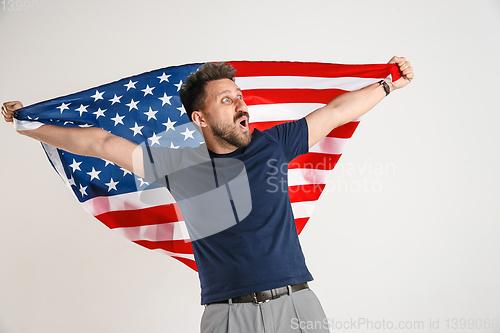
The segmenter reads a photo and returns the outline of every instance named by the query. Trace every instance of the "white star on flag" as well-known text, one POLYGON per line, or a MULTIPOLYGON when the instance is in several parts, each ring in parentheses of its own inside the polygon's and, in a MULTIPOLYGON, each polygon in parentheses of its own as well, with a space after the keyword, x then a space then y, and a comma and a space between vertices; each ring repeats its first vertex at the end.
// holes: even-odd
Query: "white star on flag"
POLYGON ((132 88, 135 89, 136 89, 135 84, 139 81, 132 82, 130 79, 129 82, 130 83, 123 85, 127 87, 127 91, 132 88))
POLYGON ((123 95, 122 96, 118 96, 115 94, 113 98, 108 101, 111 101, 112 103, 113 106, 116 103, 121 103, 120 99, 123 95))
POLYGON ((101 108, 98 108, 98 111, 92 113, 96 115, 96 119, 97 119, 101 116, 105 117, 104 113, 107 109, 102 110, 101 108))
POLYGON ((83 187, 80 183, 80 188, 79 190, 82 195, 82 197, 89 194, 86 193, 87 186, 83 187))
POLYGON ((168 78, 172 75, 167 75, 164 73, 160 76, 156 78, 159 78, 160 79, 160 83, 164 81, 169 82, 168 78))
POLYGON ((68 106, 72 103, 65 104, 67 103, 62 103, 59 107, 55 107, 59 109, 60 109, 61 115, 63 112, 63 110, 68 109, 70 108, 68 106))
POLYGON ((152 107, 149 107, 149 111, 144 113, 145 114, 148 116, 147 122, 148 121, 152 118, 156 120, 157 120, 155 115, 159 111, 155 111, 150 108, 152 107))
POLYGON ((173 85, 177 87, 177 92, 179 92, 183 83, 183 82, 181 79, 180 82, 177 84, 175 84, 173 85))
POLYGON ((135 101, 132 99, 131 98, 131 102, 125 105, 128 106, 129 106, 129 110, 130 112, 133 108, 134 109, 138 110, 137 105, 140 101, 135 101))
POLYGON ((175 130, 174 126, 177 121, 171 121, 170 118, 168 118, 167 123, 163 123, 164 126, 166 126, 166 132, 167 132, 171 129, 175 131, 175 130))
POLYGON ((103 159, 105 162, 105 167, 109 165, 107 164, 115 165, 113 162, 103 159))
POLYGON ((146 86, 148 87, 144 88, 146 89, 140 90, 144 92, 144 97, 149 94, 153 95, 152 90, 156 88, 154 87, 149 87, 149 85, 146 86))
POLYGON ((96 89, 96 93, 90 97, 94 98, 94 102, 97 102, 95 101, 99 100, 104 98, 102 97, 105 91, 101 92, 100 92, 97 90, 96 89))
POLYGON ((108 186, 108 192, 112 191, 110 190, 112 189, 117 190, 116 186, 119 182, 120 181, 115 182, 112 177, 109 183, 106 183, 104 184, 108 186))
POLYGON ((149 182, 145 182, 142 178, 138 177, 136 178, 142 183, 138 186, 142 187, 144 185, 149 185, 149 182))
POLYGON ((170 100, 173 96, 169 96, 165 93, 164 92, 164 96, 159 98, 162 102, 162 106, 165 106, 163 105, 167 104, 171 105, 170 100))
POLYGON ((180 133, 184 135, 184 141, 188 139, 186 138, 190 138, 194 139, 193 135, 192 134, 196 131, 194 130, 190 131, 186 126, 186 128, 185 132, 182 132, 180 133))
POLYGON ((132 173, 130 171, 123 168, 119 168, 124 172, 123 177, 124 177, 128 174, 132 175, 132 173))
POLYGON ((90 182, 91 181, 96 178, 96 179, 100 180, 99 175, 99 173, 102 171, 96 171, 94 167, 92 167, 92 171, 87 173, 87 174, 91 176, 90 182))
POLYGON ((90 106, 88 105, 84 106, 82 103, 79 108, 75 109, 76 112, 77 110, 80 114, 81 117, 83 113, 84 112, 89 112, 85 109, 88 109, 86 108, 90 106))
POLYGON ((119 115, 117 112, 115 118, 111 118, 111 121, 112 119, 115 123, 114 125, 115 127, 118 123, 123 124, 124 124, 122 120, 122 119, 126 117, 124 116, 119 116, 119 115))
POLYGON ((144 126, 138 126, 138 125, 135 121, 135 126, 129 129, 132 130, 134 132, 133 136, 135 136, 137 134, 143 135, 141 131, 144 126))
POLYGON ((70 165, 69 165, 73 170, 74 173, 77 170, 81 171, 80 167, 79 167, 82 162, 77 162, 75 161, 77 160, 73 159, 73 163, 70 165))
POLYGON ((187 113, 183 105, 180 105, 182 106, 176 109, 179 110, 181 112, 180 115, 181 117, 183 114, 187 114, 187 113))
POLYGON ((155 143, 159 145, 160 145, 159 140, 162 136, 157 136, 156 133, 153 133, 153 136, 147 139, 150 140, 151 140, 151 145, 152 147, 155 143))

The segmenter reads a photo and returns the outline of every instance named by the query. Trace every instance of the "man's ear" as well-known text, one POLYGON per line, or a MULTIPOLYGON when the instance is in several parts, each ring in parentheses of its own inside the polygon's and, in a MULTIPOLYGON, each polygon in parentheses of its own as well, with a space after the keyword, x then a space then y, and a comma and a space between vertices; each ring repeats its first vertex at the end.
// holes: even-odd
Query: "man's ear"
POLYGON ((202 111, 193 111, 192 115, 192 119, 193 123, 199 126, 200 128, 207 127, 207 125, 206 118, 202 111))

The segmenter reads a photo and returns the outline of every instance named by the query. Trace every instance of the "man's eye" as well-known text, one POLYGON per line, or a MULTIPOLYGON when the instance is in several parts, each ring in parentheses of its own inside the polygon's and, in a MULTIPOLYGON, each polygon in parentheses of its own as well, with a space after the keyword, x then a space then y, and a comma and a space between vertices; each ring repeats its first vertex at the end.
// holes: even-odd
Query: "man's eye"
POLYGON ((221 100, 224 102, 229 102, 230 101, 229 98, 226 97, 221 100))
POLYGON ((239 95, 238 98, 242 100, 243 100, 243 96, 241 95, 239 95))

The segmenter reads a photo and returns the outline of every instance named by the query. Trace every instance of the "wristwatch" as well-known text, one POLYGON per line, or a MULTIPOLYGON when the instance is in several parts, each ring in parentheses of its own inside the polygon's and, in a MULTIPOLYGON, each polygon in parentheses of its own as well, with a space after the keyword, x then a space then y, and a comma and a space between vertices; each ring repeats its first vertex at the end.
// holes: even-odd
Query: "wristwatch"
POLYGON ((383 87, 386 93, 386 95, 387 97, 390 93, 390 88, 386 81, 385 80, 381 80, 380 82, 379 80, 379 85, 380 83, 383 87))

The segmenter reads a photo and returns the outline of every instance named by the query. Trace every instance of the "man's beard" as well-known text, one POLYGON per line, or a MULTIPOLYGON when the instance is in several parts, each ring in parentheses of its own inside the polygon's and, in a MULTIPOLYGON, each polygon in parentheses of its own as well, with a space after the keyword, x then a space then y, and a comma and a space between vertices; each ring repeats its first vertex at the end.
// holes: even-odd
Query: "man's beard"
POLYGON ((234 117, 233 124, 221 124, 213 121, 213 118, 207 114, 210 120, 210 127, 214 136, 217 141, 223 145, 227 145, 228 144, 238 148, 244 147, 248 145, 251 141, 251 135, 249 130, 244 132, 243 136, 240 135, 239 126, 237 120, 244 116, 248 117, 247 118, 247 129, 248 129, 249 117, 248 112, 242 112, 234 117))

